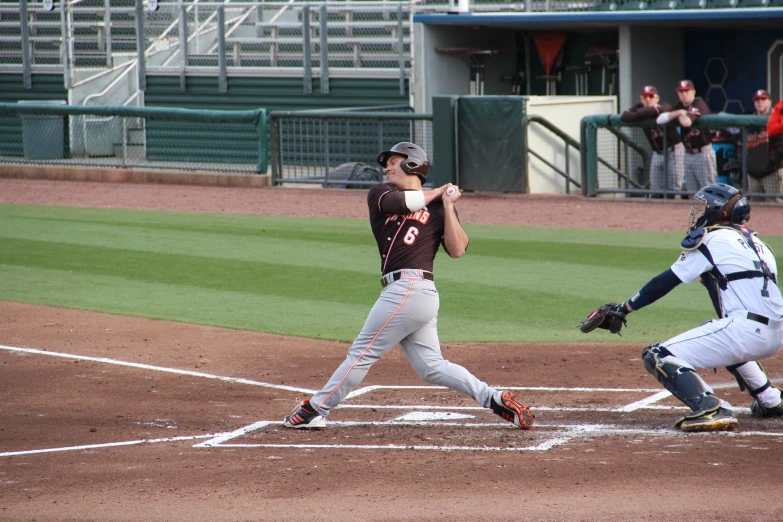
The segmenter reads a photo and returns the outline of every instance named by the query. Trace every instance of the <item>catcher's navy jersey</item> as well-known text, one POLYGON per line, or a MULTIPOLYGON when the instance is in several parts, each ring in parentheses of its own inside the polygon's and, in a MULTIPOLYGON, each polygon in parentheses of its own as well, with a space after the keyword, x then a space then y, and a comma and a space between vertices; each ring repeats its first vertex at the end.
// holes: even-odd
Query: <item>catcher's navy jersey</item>
POLYGON ((443 241, 445 220, 443 204, 441 198, 436 198, 423 209, 409 213, 387 214, 381 208, 384 197, 400 198, 397 207, 404 208, 404 200, 403 191, 387 183, 377 185, 370 189, 367 198, 372 231, 377 243, 381 259, 381 270, 382 274, 404 269, 418 269, 432 272, 434 259, 439 247, 443 241))

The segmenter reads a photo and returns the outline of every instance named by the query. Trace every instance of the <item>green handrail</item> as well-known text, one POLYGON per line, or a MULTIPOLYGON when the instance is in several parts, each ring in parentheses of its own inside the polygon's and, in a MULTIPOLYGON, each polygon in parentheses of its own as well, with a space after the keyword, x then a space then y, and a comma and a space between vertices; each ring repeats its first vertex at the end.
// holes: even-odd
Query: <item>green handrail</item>
MULTIPOLYGON (((581 122, 581 136, 583 146, 581 150, 582 174, 582 188, 584 196, 596 196, 598 189, 598 181, 597 168, 600 160, 597 154, 597 129, 605 128, 631 146, 632 141, 627 141, 623 138, 624 134, 617 129, 621 127, 648 128, 660 127, 653 118, 639 122, 623 122, 619 114, 605 115, 593 115, 584 117, 581 122)), ((765 126, 769 116, 746 115, 712 114, 702 116, 695 121, 694 127, 704 129, 718 129, 736 127, 765 126)), ((643 157, 648 155, 645 150, 643 157)), ((638 147, 633 148, 639 152, 638 147)))
POLYGON ((233 111, 225 110, 198 110, 182 108, 118 106, 101 106, 57 105, 30 103, 0 103, 0 115, 28 114, 64 116, 114 116, 136 118, 214 123, 251 123, 255 124, 258 143, 258 156, 255 170, 259 173, 266 173, 268 165, 268 141, 266 109, 242 110, 233 111))

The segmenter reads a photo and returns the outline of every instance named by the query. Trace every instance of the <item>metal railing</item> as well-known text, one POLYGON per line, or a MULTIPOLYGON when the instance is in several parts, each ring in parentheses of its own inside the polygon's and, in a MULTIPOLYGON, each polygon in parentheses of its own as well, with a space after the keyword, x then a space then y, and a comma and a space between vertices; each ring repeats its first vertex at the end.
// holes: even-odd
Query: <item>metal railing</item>
POLYGON ((383 172, 376 160, 379 152, 388 149, 398 142, 407 141, 417 143, 432 157, 432 115, 393 112, 325 111, 277 111, 269 113, 270 138, 270 163, 273 183, 302 183, 355 188, 376 184, 382 180, 383 172))
POLYGON ((528 154, 532 155, 542 162, 548 167, 565 179, 565 185, 564 190, 566 194, 570 194, 570 185, 573 184, 578 188, 582 188, 582 183, 571 175, 571 161, 570 163, 571 148, 577 151, 581 150, 579 142, 564 132, 545 118, 538 116, 525 116, 522 121, 525 133, 528 129, 531 123, 537 123, 564 142, 564 169, 560 168, 549 161, 540 154, 530 148, 528 139, 524 140, 528 145, 528 154))
MULTIPOLYGON (((445 13, 452 9, 448 0, 346 2, 342 1, 307 2, 303 0, 275 1, 229 1, 170 0, 123 2, 104 0, 100 3, 79 0, 47 1, 21 0, 17 2, 0 2, 0 72, 23 72, 28 86, 30 73, 65 72, 67 78, 80 78, 76 70, 111 68, 120 57, 138 54, 140 45, 147 51, 166 51, 145 65, 148 74, 219 74, 224 67, 231 75, 254 74, 262 67, 266 75, 302 74, 310 65, 312 74, 346 77, 365 75, 371 69, 375 77, 411 76, 412 18, 415 13, 445 13)), ((598 4, 598 0, 580 1, 535 0, 528 2, 473 0, 471 7, 472 12, 525 11, 582 11, 598 4)))
MULTIPOLYGON (((638 197, 689 197, 702 187, 688 186, 682 162, 668 162, 670 154, 689 155, 686 151, 676 152, 667 142, 667 133, 663 132, 664 141, 662 157, 662 180, 675 180, 677 188, 671 189, 668 182, 662 182, 662 188, 652 189, 650 185, 650 165, 653 151, 641 130, 659 127, 653 119, 636 123, 622 122, 619 114, 588 116, 582 119, 582 194, 593 196, 600 194, 621 194, 638 197)), ((783 202, 783 148, 777 149, 775 143, 762 142, 764 153, 759 160, 762 164, 751 167, 746 146, 749 130, 760 132, 765 129, 768 117, 753 115, 706 115, 699 118, 693 126, 713 135, 713 143, 696 152, 713 158, 708 162, 714 170, 709 176, 716 181, 734 185, 753 199, 771 202, 783 202), (779 150, 777 157, 772 151, 779 150)))
MULTIPOLYGON (((265 110, 227 111, 121 106, 73 106, 36 102, 32 103, 0 103, 0 163, 76 165, 173 169, 247 173, 266 173, 268 164, 268 135, 265 110), (79 140, 105 152, 95 157, 78 148, 79 140), (96 125, 81 126, 73 124, 89 116, 101 118, 96 125), (111 130, 101 124, 109 122, 111 130)), ((136 99, 132 96, 127 103, 131 103, 136 99)))

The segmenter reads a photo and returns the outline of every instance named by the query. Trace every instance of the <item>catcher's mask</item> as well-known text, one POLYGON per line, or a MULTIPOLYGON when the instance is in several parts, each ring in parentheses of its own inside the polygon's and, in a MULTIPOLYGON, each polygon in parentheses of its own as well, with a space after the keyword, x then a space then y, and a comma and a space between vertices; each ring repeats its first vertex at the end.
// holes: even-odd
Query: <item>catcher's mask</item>
POLYGON ((729 185, 721 183, 716 183, 702 188, 693 196, 698 205, 691 208, 689 223, 689 232, 710 225, 723 220, 728 220, 732 223, 740 225, 746 222, 750 216, 750 203, 741 191, 729 185))
POLYGON ((407 142, 396 143, 390 150, 381 152, 378 156, 377 161, 385 169, 389 157, 394 154, 402 156, 404 158, 401 164, 403 171, 410 175, 417 175, 421 180, 423 185, 427 178, 430 166, 429 161, 425 152, 422 148, 413 143, 407 142))

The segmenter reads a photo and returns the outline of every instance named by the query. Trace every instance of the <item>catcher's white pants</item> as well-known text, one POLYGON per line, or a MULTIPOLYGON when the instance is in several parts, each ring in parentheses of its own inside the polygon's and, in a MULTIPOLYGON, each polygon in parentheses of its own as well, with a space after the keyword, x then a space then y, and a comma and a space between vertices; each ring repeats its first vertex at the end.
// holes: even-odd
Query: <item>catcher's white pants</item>
POLYGON ((441 353, 437 330, 437 315, 439 307, 439 295, 432 281, 421 279, 418 270, 405 270, 405 276, 385 287, 369 314, 360 333, 353 343, 345 360, 334 373, 324 388, 316 393, 309 402, 324 418, 338 404, 361 382, 372 365, 386 353, 399 344, 417 374, 426 382, 443 386, 472 397, 482 407, 490 407, 492 395, 497 391, 478 379, 463 367, 445 360, 441 353))
MULTIPOLYGON (((772 356, 783 347, 783 320, 773 320, 767 325, 747 319, 747 312, 734 311, 726 318, 713 320, 661 343, 675 358, 663 358, 696 370, 730 366, 763 359, 772 356)), ((766 384, 767 377, 757 364, 746 364, 738 369, 750 386, 756 389, 766 384)), ((759 398, 765 406, 776 406, 781 402, 780 392, 774 388, 769 388, 760 394, 759 398)), ((713 389, 705 383, 706 389, 713 394, 713 389)))

